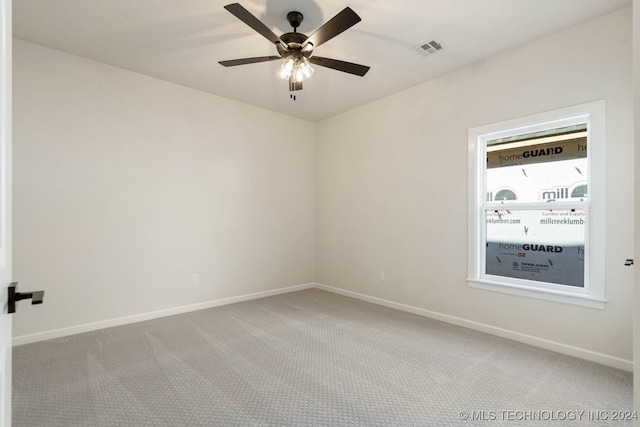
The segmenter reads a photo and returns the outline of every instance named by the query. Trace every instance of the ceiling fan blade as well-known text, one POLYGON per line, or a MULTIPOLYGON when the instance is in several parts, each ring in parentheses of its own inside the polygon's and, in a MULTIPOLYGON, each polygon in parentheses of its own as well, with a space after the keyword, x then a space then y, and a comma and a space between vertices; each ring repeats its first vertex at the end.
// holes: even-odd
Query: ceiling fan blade
POLYGON ((348 62, 338 60, 334 59, 313 56, 309 58, 309 62, 321 66, 344 72, 352 74, 359 76, 363 76, 369 71, 370 67, 348 62))
POLYGON ((242 65, 255 63, 271 61, 281 59, 281 56, 264 56, 262 57, 255 57, 223 61, 219 61, 220 64, 226 67, 242 65))
POLYGON ((282 45, 286 49, 287 47, 282 40, 263 23, 246 9, 238 3, 232 3, 223 7, 250 27, 273 43, 282 45))
POLYGON ((347 7, 340 12, 324 24, 304 42, 302 46, 304 48, 309 43, 313 44, 314 49, 361 21, 361 19, 353 10, 347 7))

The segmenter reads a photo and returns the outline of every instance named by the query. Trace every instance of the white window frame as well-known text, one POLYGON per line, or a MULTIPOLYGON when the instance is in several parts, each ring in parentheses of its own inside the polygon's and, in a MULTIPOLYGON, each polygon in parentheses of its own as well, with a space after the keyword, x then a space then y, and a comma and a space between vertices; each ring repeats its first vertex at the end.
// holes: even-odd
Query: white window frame
MULTIPOLYGON (((606 303, 605 294, 605 204, 606 184, 605 180, 606 152, 606 105, 604 99, 588 103, 469 129, 468 136, 468 165, 469 169, 468 188, 468 286, 481 289, 515 295, 602 309, 606 303), (485 247, 486 223, 484 214, 486 199, 486 141, 555 128, 587 122, 587 138, 588 180, 589 198, 579 207, 585 209, 587 222, 585 232, 585 287, 579 288, 485 274, 485 247)), ((562 209, 562 203, 554 203, 554 209, 562 209)), ((518 209, 527 209, 526 204, 518 204, 518 209)))

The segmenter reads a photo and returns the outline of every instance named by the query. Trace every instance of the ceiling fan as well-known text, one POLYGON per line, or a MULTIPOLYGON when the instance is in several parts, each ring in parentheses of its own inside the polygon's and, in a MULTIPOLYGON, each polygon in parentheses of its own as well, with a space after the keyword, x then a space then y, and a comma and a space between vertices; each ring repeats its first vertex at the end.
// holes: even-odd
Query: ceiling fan
MULTIPOLYGON (((303 14, 297 11, 292 11, 287 14, 287 19, 293 28, 293 32, 285 33, 279 37, 275 34, 263 23, 237 2, 226 6, 224 8, 275 45, 278 55, 255 57, 222 61, 218 61, 221 65, 228 67, 284 59, 278 75, 284 79, 288 79, 290 92, 303 90, 303 81, 311 76, 313 70, 310 63, 362 77, 369 71, 370 67, 334 59, 313 56, 313 50, 359 22, 361 18, 348 6, 324 24, 309 37, 296 31, 303 20, 303 14)), ((295 100, 295 96, 291 94, 291 98, 295 100)))

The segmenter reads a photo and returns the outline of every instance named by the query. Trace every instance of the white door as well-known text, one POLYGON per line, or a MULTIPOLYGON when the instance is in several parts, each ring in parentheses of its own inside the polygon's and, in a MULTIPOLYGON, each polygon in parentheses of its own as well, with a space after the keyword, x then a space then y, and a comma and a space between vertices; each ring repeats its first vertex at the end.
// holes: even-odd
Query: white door
POLYGON ((7 313, 7 300, 8 286, 11 281, 11 255, 12 251, 11 240, 11 115, 11 0, 0 0, 0 310, 0 427, 10 427, 11 423, 11 339, 12 333, 11 315, 7 313))

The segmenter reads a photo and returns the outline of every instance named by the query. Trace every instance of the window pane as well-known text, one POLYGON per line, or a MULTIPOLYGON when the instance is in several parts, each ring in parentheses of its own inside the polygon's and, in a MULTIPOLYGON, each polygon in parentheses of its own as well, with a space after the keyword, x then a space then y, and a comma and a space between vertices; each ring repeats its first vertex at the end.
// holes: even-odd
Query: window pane
POLYGON ((487 204, 500 204, 518 202, 551 202, 555 201, 588 200, 587 181, 587 159, 570 160, 535 164, 524 166, 513 166, 497 168, 487 170, 487 204))
POLYGON ((578 200, 586 200, 588 196, 587 186, 588 174, 586 131, 576 134, 551 137, 552 142, 540 142, 551 140, 547 138, 512 142, 487 143, 486 191, 488 204, 502 204, 518 202, 524 203, 578 200))
POLYGON ((584 287, 584 256, 586 213, 584 209, 566 210, 486 210, 486 243, 485 274, 580 287, 584 287))

